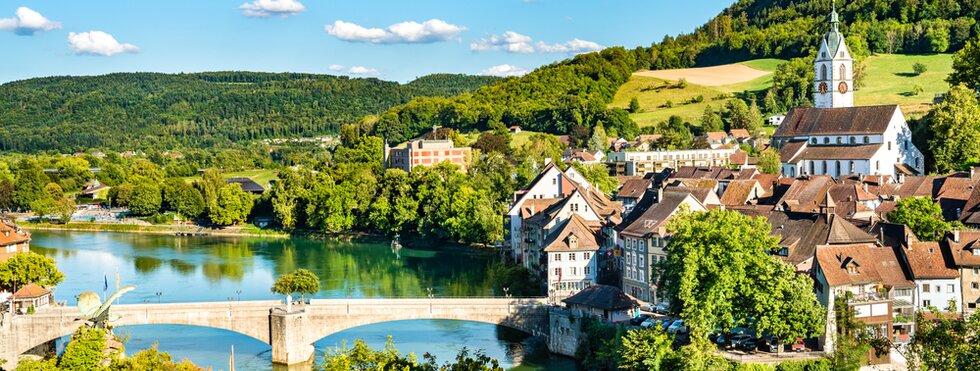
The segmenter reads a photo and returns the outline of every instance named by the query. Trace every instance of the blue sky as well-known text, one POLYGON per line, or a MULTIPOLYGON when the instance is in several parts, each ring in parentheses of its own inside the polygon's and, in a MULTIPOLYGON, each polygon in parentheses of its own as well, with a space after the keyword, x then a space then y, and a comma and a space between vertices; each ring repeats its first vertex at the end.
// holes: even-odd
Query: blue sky
POLYGON ((661 40, 665 34, 688 33, 727 6, 732 0, 667 1, 663 0, 414 0, 392 1, 370 0, 203 0, 131 1, 1 0, 0 5, 0 82, 52 75, 91 75, 115 72, 187 72, 235 70, 340 74, 376 77, 404 82, 430 73, 519 74, 575 54, 606 46, 638 46, 661 40))

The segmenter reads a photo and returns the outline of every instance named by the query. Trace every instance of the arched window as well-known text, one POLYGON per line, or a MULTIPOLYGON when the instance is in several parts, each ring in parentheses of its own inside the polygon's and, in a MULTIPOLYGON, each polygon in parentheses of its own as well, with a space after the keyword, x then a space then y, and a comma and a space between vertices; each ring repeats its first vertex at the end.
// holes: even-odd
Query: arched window
POLYGON ((840 79, 846 79, 846 68, 844 64, 841 64, 840 67, 840 79))
POLYGON ((840 176, 841 172, 841 161, 836 161, 836 175, 839 176, 840 176))
POLYGON ((849 139, 849 144, 853 144, 852 145, 856 143, 856 138, 854 136, 850 136, 849 139))
POLYGON ((864 144, 868 144, 870 141, 870 140, 868 136, 864 136, 863 138, 863 142, 864 144))
POLYGON ((829 162, 826 160, 824 160, 823 163, 823 174, 825 175, 830 173, 829 168, 829 162))
POLYGON ((811 144, 817 144, 817 138, 812 138, 811 140, 811 144))
POLYGON ((842 137, 837 137, 837 141, 836 139, 837 144, 842 144, 843 142, 843 141, 842 137))
POLYGON ((829 139, 828 137, 824 137, 823 142, 825 144, 829 144, 829 139))
POLYGON ((821 80, 827 80, 827 69, 826 65, 821 65, 821 80))

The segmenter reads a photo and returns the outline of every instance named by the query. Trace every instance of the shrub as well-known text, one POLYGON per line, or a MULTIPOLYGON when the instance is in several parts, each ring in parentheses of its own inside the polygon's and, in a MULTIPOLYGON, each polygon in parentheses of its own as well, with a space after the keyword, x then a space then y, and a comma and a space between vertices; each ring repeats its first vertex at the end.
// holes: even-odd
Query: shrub
POLYGON ((915 75, 920 75, 926 72, 927 70, 927 66, 922 63, 918 62, 917 62, 913 64, 913 70, 915 75))

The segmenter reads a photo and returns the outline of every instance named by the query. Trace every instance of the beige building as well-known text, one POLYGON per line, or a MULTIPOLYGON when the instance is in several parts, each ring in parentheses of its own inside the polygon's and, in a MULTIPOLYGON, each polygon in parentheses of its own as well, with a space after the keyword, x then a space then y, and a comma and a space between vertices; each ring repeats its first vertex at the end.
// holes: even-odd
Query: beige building
POLYGON ((975 313, 980 302, 980 232, 956 230, 946 235, 943 243, 950 247, 952 257, 959 271, 962 290, 963 313, 967 314, 971 314, 975 313))
POLYGON ((27 253, 29 250, 29 245, 31 238, 30 233, 13 224, 11 224, 0 220, 0 262, 4 262, 11 257, 19 253, 27 253))
POLYGON ((704 167, 709 166, 728 166, 730 162, 730 156, 736 152, 736 148, 731 146, 715 149, 677 150, 637 151, 636 152, 624 151, 608 153, 606 161, 616 175, 641 176, 650 173, 658 172, 668 167, 675 169, 686 166, 704 167))
POLYGON ((385 148, 387 155, 387 163, 390 168, 398 168, 410 173, 415 166, 423 166, 430 167, 443 162, 449 162, 460 167, 464 173, 471 153, 471 147, 455 147, 451 140, 413 140, 394 148, 385 148))

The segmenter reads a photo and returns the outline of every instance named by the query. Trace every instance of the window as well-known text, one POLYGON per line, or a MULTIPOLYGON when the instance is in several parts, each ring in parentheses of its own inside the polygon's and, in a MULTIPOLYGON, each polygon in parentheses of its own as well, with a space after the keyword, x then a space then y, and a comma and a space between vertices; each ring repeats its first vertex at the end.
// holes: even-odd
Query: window
MULTIPOLYGON (((844 64, 841 64, 840 67, 840 79, 846 79, 846 68, 844 64)), ((842 58, 843 56, 843 51, 841 54, 842 58)))
POLYGON ((555 261, 561 261, 561 253, 556 253, 555 256, 555 261))
POLYGON ((850 174, 854 174, 855 172, 855 162, 853 161, 849 161, 849 172, 850 174))
POLYGON ((827 69, 826 65, 821 65, 821 80, 827 80, 827 69))
POLYGON ((818 142, 817 138, 813 137, 815 138, 811 138, 811 144, 815 144, 814 145, 818 144, 818 142))
POLYGON ((968 308, 971 309, 976 309, 977 305, 976 303, 968 303, 968 308))
POLYGON ((577 203, 573 203, 572 205, 571 203, 571 211, 576 212, 580 211, 579 210, 579 205, 577 203))
POLYGON ((892 143, 893 142, 889 141, 887 143, 888 150, 891 151, 892 149, 892 143))
POLYGON ((931 301, 929 300, 923 300, 923 304, 922 305, 926 307, 932 306, 931 305, 931 301))
POLYGON ((576 253, 569 253, 569 261, 575 261, 576 259, 576 253))
POLYGON ((587 252, 583 253, 583 259, 585 260, 589 260, 591 256, 591 253, 587 252))
POLYGON ((556 268, 555 267, 554 272, 555 275, 560 277, 561 275, 561 268, 556 268))
POLYGON ((947 293, 953 293, 955 292, 955 288, 953 284, 948 284, 947 287, 947 293))
POLYGON ((980 283, 976 282, 972 282, 971 285, 971 289, 976 290, 980 289, 980 283))
POLYGON ((869 136, 864 136, 863 139, 863 143, 866 144, 870 143, 870 139, 869 136))
POLYGON ((878 161, 876 161, 875 165, 875 169, 876 171, 880 171, 880 160, 878 161))
POLYGON ((980 275, 980 268, 975 267, 975 268, 972 269, 975 276, 980 275))
POLYGON ((829 141, 829 137, 824 137, 823 139, 823 143, 825 144, 829 144, 830 140, 829 141))
POLYGON ((840 161, 836 161, 836 174, 839 176, 841 173, 841 163, 840 161))
POLYGON ((557 183, 557 178, 553 178, 553 185, 556 185, 557 183))
POLYGON ((929 291, 930 293, 930 285, 926 284, 923 284, 922 287, 922 292, 928 293, 929 291))
POLYGON ((933 292, 940 293, 942 292, 941 286, 939 285, 935 285, 935 291, 933 292))
POLYGON ((836 142, 838 144, 842 144, 843 142, 843 138, 841 137, 837 137, 836 142))
POLYGON ((856 143, 856 138, 852 136, 850 137, 849 138, 849 143, 853 145, 854 144, 856 143))
POLYGON ((590 267, 587 266, 583 268, 584 270, 584 275, 589 275, 591 274, 591 270, 590 267))
POLYGON ((577 269, 578 268, 574 267, 569 268, 571 269, 570 274, 574 276, 575 275, 577 274, 577 269))

